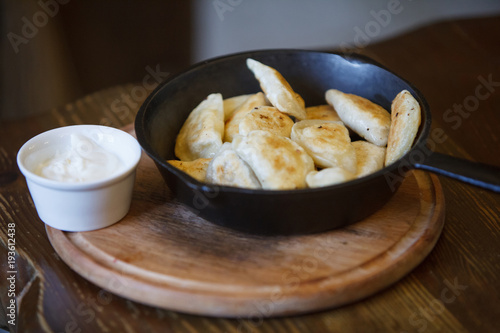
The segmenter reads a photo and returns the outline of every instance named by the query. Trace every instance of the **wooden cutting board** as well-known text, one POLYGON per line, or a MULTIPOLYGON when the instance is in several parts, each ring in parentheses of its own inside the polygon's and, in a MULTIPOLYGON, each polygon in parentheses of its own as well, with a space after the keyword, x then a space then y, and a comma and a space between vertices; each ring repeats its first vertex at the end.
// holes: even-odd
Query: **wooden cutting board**
POLYGON ((178 311, 203 315, 227 317, 268 317, 304 313, 338 306, 362 299, 393 284, 418 265, 432 249, 439 237, 444 223, 444 199, 440 184, 436 176, 419 171, 410 173, 390 202, 369 218, 348 227, 319 234, 301 236, 267 237, 248 235, 214 225, 199 217, 174 200, 151 159, 143 154, 138 170, 132 205, 129 214, 117 224, 95 231, 70 233, 47 227, 48 237, 59 256, 75 271, 98 286, 116 294, 142 303, 178 311))

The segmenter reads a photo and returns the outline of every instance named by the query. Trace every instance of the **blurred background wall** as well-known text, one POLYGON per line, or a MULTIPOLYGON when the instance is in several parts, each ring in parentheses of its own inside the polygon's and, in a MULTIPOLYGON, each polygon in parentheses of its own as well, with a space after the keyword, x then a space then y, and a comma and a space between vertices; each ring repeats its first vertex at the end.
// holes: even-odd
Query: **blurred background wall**
POLYGON ((251 49, 268 48, 303 48, 328 49, 351 46, 361 47, 435 21, 456 18, 500 14, 500 0, 326 0, 193 0, 193 57, 195 61, 223 54, 251 49))
POLYGON ((500 0, 275 0, 0 0, 0 27, 2 37, 0 55, 0 119, 17 118, 46 111, 63 105, 92 92, 119 84, 140 82, 151 70, 163 78, 201 60, 228 53, 254 49, 287 47, 291 48, 340 49, 350 47, 362 47, 432 22, 445 19, 500 15, 500 0))
POLYGON ((115 85, 141 81, 148 73, 148 68, 153 71, 157 69, 163 73, 172 72, 189 65, 191 57, 191 1, 165 0, 1 0, 1 44, 0 118, 15 118, 46 111, 73 101, 79 97, 115 85))

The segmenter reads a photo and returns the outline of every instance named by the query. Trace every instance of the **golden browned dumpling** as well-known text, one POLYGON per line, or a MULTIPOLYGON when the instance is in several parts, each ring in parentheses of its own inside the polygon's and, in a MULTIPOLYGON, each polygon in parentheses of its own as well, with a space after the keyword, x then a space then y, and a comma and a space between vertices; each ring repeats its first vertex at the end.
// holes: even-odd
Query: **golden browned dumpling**
POLYGON ((243 104, 252 94, 247 94, 243 95, 239 95, 223 99, 223 105, 225 117, 225 120, 227 120, 232 116, 233 112, 243 104))
POLYGON ((201 158, 191 161, 167 160, 167 162, 179 169, 183 171, 192 177, 201 182, 205 182, 206 173, 209 163, 212 160, 208 158, 201 158))
POLYGON ((222 139, 224 132, 224 116, 222 94, 215 93, 210 95, 195 108, 189 115, 182 127, 176 139, 175 154, 181 161, 191 161, 200 158, 212 158, 222 145, 222 139))
POLYGON ((242 119, 255 108, 261 106, 267 105, 267 102, 265 96, 262 92, 259 92, 253 95, 252 95, 239 107, 235 110, 227 121, 225 127, 224 142, 231 142, 235 135, 239 134, 239 125, 242 119))
POLYGON ((400 158, 410 150, 419 128, 421 120, 421 110, 418 101, 406 90, 402 90, 393 101, 391 107, 391 116, 392 122, 389 135, 386 154, 385 165, 391 164, 400 158))
POLYGON ((330 105, 320 105, 316 106, 306 107, 306 111, 307 119, 316 119, 334 121, 341 121, 341 120, 334 108, 330 105))
POLYGON ((342 121, 350 128, 359 135, 368 141, 379 146, 386 146, 390 127, 391 119, 389 112, 380 106, 360 96, 351 94, 347 94, 335 89, 331 89, 326 92, 325 97, 328 103, 334 107, 342 121))
POLYGON ((236 153, 232 148, 231 143, 226 142, 218 153, 214 157, 209 164, 206 173, 206 181, 213 184, 231 186, 255 189, 261 188, 260 184, 252 170, 236 153))
POLYGON ((351 144, 351 140, 347 129, 342 122, 317 120, 304 120, 294 124, 292 129, 291 138, 305 149, 308 154, 312 157, 316 165, 321 168, 336 167, 340 167, 354 174, 356 173, 356 154, 354 148, 351 144))
POLYGON ((301 120, 306 118, 305 105, 304 101, 300 95, 293 91, 292 87, 278 71, 271 67, 249 58, 247 61, 247 67, 253 72, 268 100, 280 111, 301 120))
POLYGON ((279 111, 277 108, 268 106, 261 106, 256 108, 255 108, 242 119, 239 125, 239 134, 245 135, 254 130, 265 130, 284 137, 290 137, 291 130, 294 124, 293 120, 287 115, 279 111))
POLYGON ((306 187, 305 177, 309 172, 314 170, 314 163, 311 157, 305 152, 303 148, 288 138, 276 135, 268 131, 256 130, 251 132, 246 136, 238 135, 232 142, 233 148, 236 152, 251 168, 257 177, 261 184, 263 189, 278 190, 298 189, 306 187))
POLYGON ((311 188, 333 185, 345 182, 355 178, 355 175, 348 171, 340 167, 334 167, 330 168, 326 168, 319 171, 313 171, 308 174, 306 178, 307 185, 311 188))
POLYGON ((376 172, 384 167, 384 161, 385 157, 386 149, 385 147, 380 147, 369 142, 360 140, 360 141, 351 142, 354 148, 355 148, 357 160, 357 172, 356 176, 360 177, 376 172))

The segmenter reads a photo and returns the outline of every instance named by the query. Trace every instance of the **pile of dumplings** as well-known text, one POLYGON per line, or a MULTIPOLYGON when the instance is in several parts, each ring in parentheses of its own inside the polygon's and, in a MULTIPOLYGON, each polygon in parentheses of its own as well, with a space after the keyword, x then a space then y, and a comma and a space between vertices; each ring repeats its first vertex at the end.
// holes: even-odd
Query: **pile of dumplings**
POLYGON ((273 68, 249 58, 246 63, 260 84, 262 91, 254 94, 236 96, 224 99, 220 93, 212 93, 191 112, 177 136, 174 155, 180 160, 168 160, 169 163, 200 181, 220 185, 252 189, 285 190, 320 187, 341 183, 373 173, 394 162, 410 150, 420 125, 420 105, 407 90, 403 90, 393 100, 390 113, 380 106, 362 97, 332 89, 325 92, 325 105, 306 107, 303 98, 296 93, 282 75, 273 68), (351 133, 356 133, 363 140, 351 141, 351 133))

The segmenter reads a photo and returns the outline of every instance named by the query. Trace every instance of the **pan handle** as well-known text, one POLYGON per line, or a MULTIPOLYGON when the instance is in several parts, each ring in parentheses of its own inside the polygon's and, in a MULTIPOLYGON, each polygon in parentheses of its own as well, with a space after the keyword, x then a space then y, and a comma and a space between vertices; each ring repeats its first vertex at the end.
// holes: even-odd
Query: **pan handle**
POLYGON ((469 184, 500 193, 500 167, 483 164, 435 152, 429 152, 429 153, 423 162, 413 164, 413 167, 424 170, 440 175, 446 176, 469 184))

